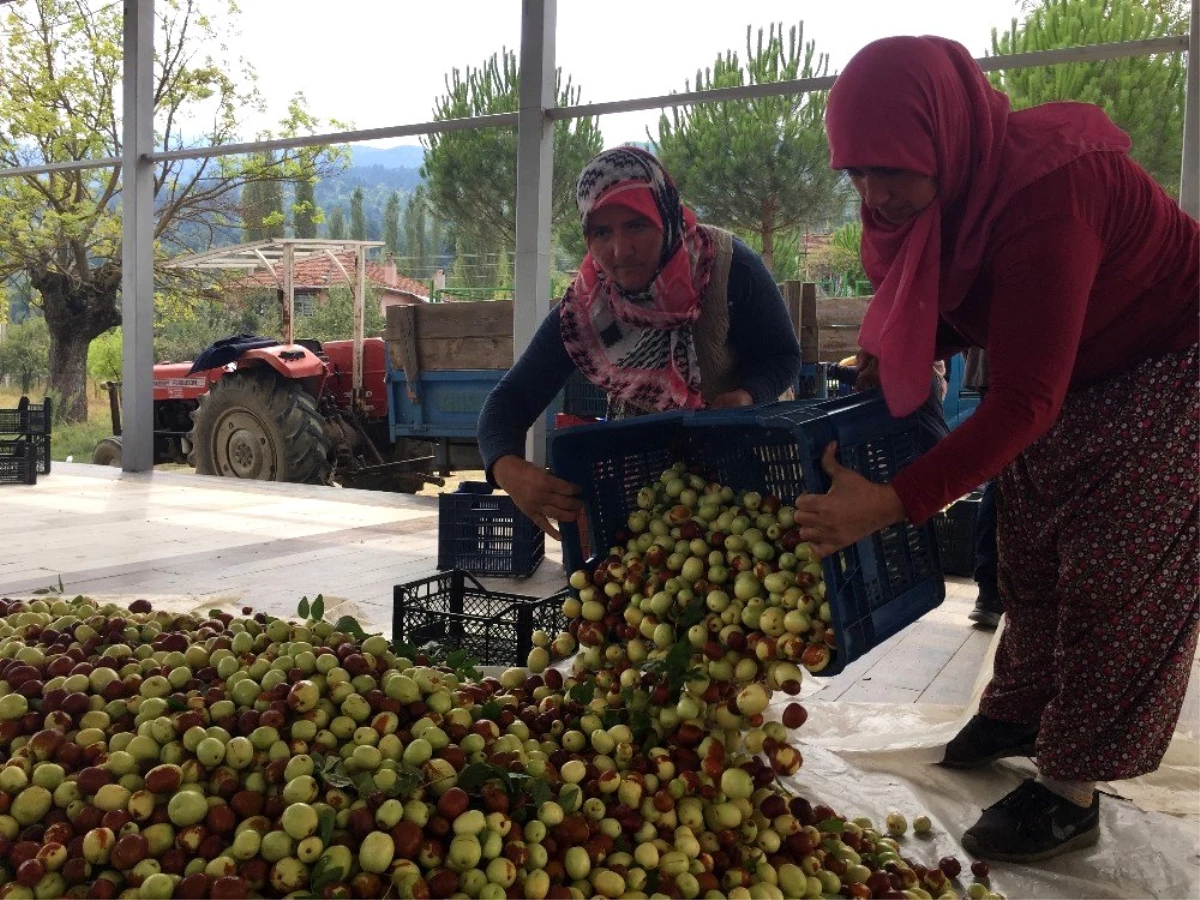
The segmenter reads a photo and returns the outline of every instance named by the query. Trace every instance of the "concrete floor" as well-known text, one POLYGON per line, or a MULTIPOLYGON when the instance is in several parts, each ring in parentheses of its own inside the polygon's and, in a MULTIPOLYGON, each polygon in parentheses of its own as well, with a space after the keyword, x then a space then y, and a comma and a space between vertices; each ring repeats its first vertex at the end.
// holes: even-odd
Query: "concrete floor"
MULTIPOLYGON (((393 585, 436 574, 438 505, 437 498, 262 482, 244 482, 172 472, 128 476, 116 469, 55 462, 51 475, 40 478, 36 486, 0 486, 0 595, 20 595, 61 582, 67 594, 169 596, 248 605, 276 614, 293 614, 300 597, 344 598, 374 629, 390 635, 393 585)), ((967 618, 976 594, 970 580, 950 577, 944 604, 829 679, 814 679, 826 701, 963 705, 969 700, 993 634, 973 626, 967 618)), ((558 543, 547 538, 545 560, 529 579, 484 579, 488 586, 511 593, 546 596, 565 584, 558 543)), ((1194 735, 1200 733, 1200 679, 1194 676, 1180 727, 1194 735)))

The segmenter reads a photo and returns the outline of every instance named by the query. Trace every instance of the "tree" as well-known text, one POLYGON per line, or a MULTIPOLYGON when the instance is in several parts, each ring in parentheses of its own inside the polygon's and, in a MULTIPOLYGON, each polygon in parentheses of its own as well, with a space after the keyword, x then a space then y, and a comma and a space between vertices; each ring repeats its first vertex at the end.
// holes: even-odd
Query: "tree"
MULTIPOLYGON (((422 173, 433 208, 472 244, 515 249, 516 134, 513 128, 486 128, 429 135, 423 140, 426 151, 422 173)), ((446 93, 435 102, 434 119, 439 121, 519 110, 519 83, 515 53, 505 49, 478 68, 454 69, 446 79, 446 93)), ((554 166, 551 219, 555 227, 576 221, 575 184, 581 167, 602 148, 602 139, 595 118, 558 121, 554 128, 554 166)), ((556 71, 556 95, 559 106, 577 105, 582 92, 567 79, 564 85, 561 70, 556 71)))
POLYGON ((302 178, 295 182, 293 207, 293 231, 295 237, 303 239, 315 239, 317 235, 317 225, 324 220, 321 209, 317 206, 315 198, 315 179, 309 178, 302 178))
POLYGON ((408 271, 415 277, 426 277, 430 274, 427 270, 429 266, 429 258, 427 224, 427 195, 423 184, 411 194, 406 205, 404 217, 405 240, 408 256, 408 271))
POLYGON ((364 210, 364 193, 362 187, 356 187, 351 196, 350 213, 350 240, 363 241, 367 240, 367 231, 364 210))
MULTIPOLYGON (((325 303, 317 303, 310 314, 297 318, 295 325, 296 334, 303 337, 324 341, 349 339, 353 337, 353 303, 350 289, 342 284, 330 287, 325 303)), ((378 300, 369 286, 364 301, 364 334, 369 337, 381 335, 385 322, 378 300)))
POLYGON ((49 373, 51 347, 50 336, 45 318, 31 317, 19 324, 8 326, 6 339, 0 342, 0 375, 7 375, 20 380, 22 393, 29 394, 33 379, 45 377, 49 373))
POLYGON ((328 222, 328 238, 331 240, 345 240, 346 236, 344 214, 341 207, 334 207, 330 214, 328 222))
MULTIPOLYGON (((657 143, 660 157, 674 178, 685 201, 693 205, 702 221, 757 236, 767 268, 773 266, 775 232, 823 222, 841 210, 845 188, 840 175, 829 168, 829 157, 823 122, 826 98, 824 91, 708 104, 676 109, 660 117, 657 143)), ((747 28, 745 66, 733 50, 717 58, 712 68, 696 74, 696 89, 703 90, 820 77, 828 73, 828 56, 817 55, 814 42, 803 42, 803 24, 790 28, 785 42, 782 24, 771 26, 767 35, 759 28, 756 48, 751 43, 752 30, 747 28)))
MULTIPOLYGON (((0 231, 0 278, 22 270, 37 293, 50 335, 50 385, 66 421, 86 421, 86 367, 88 346, 93 339, 121 322, 121 171, 117 168, 62 171, 0 179, 0 220, 10 224, 0 231)), ((16 167, 121 156, 122 4, 86 4, 72 0, 31 0, 5 7, 5 38, 0 57, 0 167, 16 167)), ((229 15, 203 15, 195 0, 179 0, 158 6, 154 87, 157 150, 235 143, 240 110, 263 105, 247 67, 211 54, 223 44, 216 22, 229 22, 229 15)), ((216 229, 238 224, 238 192, 252 182, 328 172, 340 158, 325 147, 283 152, 270 164, 253 157, 166 161, 157 165, 153 178, 156 250, 164 254, 210 242, 216 229)), ((312 132, 319 123, 305 112, 305 101, 298 94, 279 130, 284 137, 312 132)))
MULTIPOLYGON (((241 193, 241 214, 246 241, 256 241, 283 237, 285 233, 283 186, 282 181, 263 179, 247 182, 241 193)), ((277 167, 273 150, 257 155, 256 162, 265 172, 277 167)))
MULTIPOLYGON (((1187 59, 1182 52, 1093 62, 1072 63, 991 73, 992 84, 1010 96, 1015 109, 1052 101, 1075 100, 1099 105, 1132 138, 1132 156, 1173 196, 1178 196, 1182 147, 1187 59)), ((1188 32, 1188 4, 1174 0, 1040 0, 1026 5, 1024 21, 1013 20, 1010 29, 1001 34, 992 30, 992 55, 998 56, 1068 47, 1145 39, 1188 32)))
POLYGON ((384 239, 386 255, 394 259, 401 255, 402 246, 401 241, 400 220, 401 210, 399 193, 394 191, 390 195, 385 209, 384 222, 384 239))

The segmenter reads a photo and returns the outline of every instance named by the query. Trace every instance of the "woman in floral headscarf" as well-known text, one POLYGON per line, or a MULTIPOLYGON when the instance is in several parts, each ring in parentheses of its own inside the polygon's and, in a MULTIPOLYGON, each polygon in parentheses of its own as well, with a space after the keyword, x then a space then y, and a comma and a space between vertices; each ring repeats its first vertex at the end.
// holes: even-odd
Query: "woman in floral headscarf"
POLYGON ((728 232, 698 223, 692 211, 682 205, 672 180, 654 156, 638 147, 622 147, 600 153, 583 169, 577 184, 577 200, 588 251, 573 285, 540 326, 529 346, 487 399, 479 417, 478 436, 489 480, 503 488, 539 527, 557 537, 552 521, 574 521, 580 507, 577 488, 523 459, 525 433, 576 369, 608 394, 608 419, 659 411, 740 406, 775 400, 795 383, 801 360, 794 330, 776 284, 758 256, 728 232))
POLYGON ((862 198, 863 262, 876 290, 859 339, 893 414, 909 414, 923 398, 930 362, 971 346, 987 349, 990 389, 972 418, 886 485, 871 484, 838 465, 832 444, 824 457, 832 489, 796 500, 802 537, 829 553, 905 517, 917 524, 984 481, 997 476, 999 586, 1006 622, 980 711, 947 747, 943 764, 967 769, 1007 756, 1036 754, 1039 773, 990 808, 962 838, 968 852, 994 859, 1031 862, 1094 843, 1100 833, 1097 782, 1134 777, 1157 769, 1178 719, 1196 646, 1198 620, 1198 374, 1200 229, 1128 155, 1129 139, 1094 105, 1058 102, 1014 113, 961 45, 939 37, 901 37, 874 42, 855 56, 834 84, 826 113, 832 166, 846 171, 862 198))

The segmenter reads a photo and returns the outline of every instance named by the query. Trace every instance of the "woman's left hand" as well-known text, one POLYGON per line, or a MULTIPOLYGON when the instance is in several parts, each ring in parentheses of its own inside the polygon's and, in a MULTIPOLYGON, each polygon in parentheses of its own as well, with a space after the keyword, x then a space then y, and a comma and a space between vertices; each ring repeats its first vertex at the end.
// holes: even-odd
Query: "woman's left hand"
POLYGON ((822 467, 831 479, 830 490, 824 494, 804 494, 797 498, 795 519, 802 540, 811 543, 819 556, 826 556, 863 538, 882 528, 903 520, 905 515, 902 503, 892 486, 874 483, 838 463, 836 459, 837 443, 830 443, 822 455, 822 467))
POLYGON ((713 409, 722 408, 743 407, 753 405, 753 397, 749 392, 743 389, 737 389, 720 394, 715 397, 708 406, 713 409))

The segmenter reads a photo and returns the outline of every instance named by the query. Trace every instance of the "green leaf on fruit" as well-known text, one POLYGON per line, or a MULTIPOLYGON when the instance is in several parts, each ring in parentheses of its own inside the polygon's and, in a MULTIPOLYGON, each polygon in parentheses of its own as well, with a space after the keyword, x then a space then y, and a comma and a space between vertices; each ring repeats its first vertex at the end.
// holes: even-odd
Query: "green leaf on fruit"
POLYGON ((360 625, 357 620, 350 616, 341 616, 334 624, 334 630, 356 639, 360 641, 365 640, 369 636, 360 625))
POLYGON ((325 757, 323 766, 314 769, 316 776, 332 788, 346 788, 353 787, 354 783, 345 771, 342 759, 335 757, 325 757))
POLYGON ((596 685, 594 681, 577 682, 568 692, 567 695, 572 701, 585 705, 589 704, 594 698, 596 689, 596 685))
POLYGON ((496 701, 492 700, 484 704, 481 708, 479 718, 487 720, 495 721, 503 710, 503 705, 496 701))
POLYGON ((351 784, 363 800, 378 789, 370 773, 364 772, 360 772, 351 777, 351 784))
POLYGON ((834 818, 829 818, 817 824, 818 831, 830 833, 841 833, 845 828, 845 823, 842 819, 834 818))
POLYGON ((682 635, 688 629, 704 620, 706 613, 706 605, 704 596, 697 595, 690 602, 680 617, 676 631, 682 635))
POLYGON ((466 791, 476 791, 489 781, 498 781, 503 784, 506 790, 511 793, 512 783, 512 774, 492 764, 481 762, 468 764, 459 774, 456 785, 466 791))
POLYGON ((312 603, 310 611, 311 619, 315 621, 319 621, 323 619, 324 611, 324 606, 323 595, 318 594, 312 603))
POLYGON ((533 778, 528 786, 530 798, 535 808, 540 808, 543 804, 552 800, 554 795, 550 784, 546 781, 542 779, 533 778))
POLYGON ((309 616, 310 605, 306 596, 299 601, 297 612, 299 618, 307 620, 309 616))
MULTIPOLYGON (((318 818, 318 822, 319 834, 323 845, 327 847, 331 843, 334 828, 336 823, 336 814, 332 808, 324 807, 319 811, 318 818)), ((340 877, 334 880, 341 880, 340 877)))
POLYGON ((476 668, 477 661, 466 649, 456 649, 449 653, 446 659, 446 664, 456 675, 462 681, 482 681, 482 675, 476 668))
POLYGON ((603 712, 601 719, 603 727, 607 730, 621 723, 621 714, 617 709, 609 708, 603 712))
POLYGON ((329 864, 328 858, 322 855, 317 860, 313 865, 309 873, 309 882, 314 891, 319 891, 324 884, 319 884, 329 864))
POLYGON ((397 769, 397 779, 395 787, 395 796, 409 799, 425 785, 425 778, 423 772, 418 768, 410 764, 402 762, 397 769))

